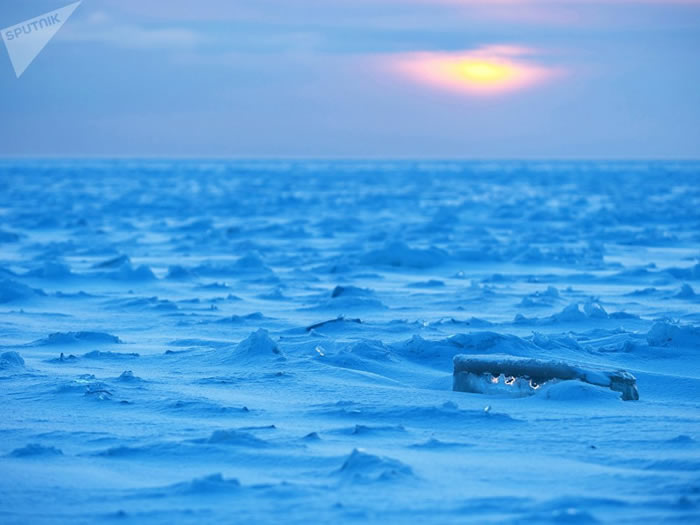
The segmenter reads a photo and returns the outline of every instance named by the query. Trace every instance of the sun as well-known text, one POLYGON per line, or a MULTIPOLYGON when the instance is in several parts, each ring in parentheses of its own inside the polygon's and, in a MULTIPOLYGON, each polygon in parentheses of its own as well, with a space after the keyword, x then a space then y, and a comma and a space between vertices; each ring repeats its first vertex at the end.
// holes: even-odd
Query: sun
POLYGON ((502 63, 489 62, 481 60, 461 60, 454 63, 447 64, 448 73, 452 74, 456 77, 464 81, 479 84, 497 84, 506 82, 514 77, 516 73, 515 69, 510 65, 502 63))

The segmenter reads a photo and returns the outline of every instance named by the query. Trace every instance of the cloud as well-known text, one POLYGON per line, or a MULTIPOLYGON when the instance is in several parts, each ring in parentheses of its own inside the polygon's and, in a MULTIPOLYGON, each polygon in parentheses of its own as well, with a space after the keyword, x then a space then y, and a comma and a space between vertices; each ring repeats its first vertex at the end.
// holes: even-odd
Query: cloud
POLYGON ((179 49, 191 48, 204 41, 204 36, 191 29, 183 27, 158 27, 139 25, 115 20, 103 11, 94 11, 85 18, 68 26, 66 30, 60 34, 61 40, 76 42, 99 42, 108 44, 118 47, 134 49, 173 48, 179 49))
POLYGON ((565 73, 562 68, 539 64, 534 61, 537 50, 524 47, 509 45, 490 45, 474 49, 454 52, 415 52, 392 55, 385 59, 385 67, 394 72, 422 85, 466 95, 479 96, 498 95, 523 90, 552 80, 565 73))
MULTIPOLYGON (((603 5, 636 4, 683 5, 700 5, 700 0, 378 0, 387 3, 400 4, 436 4, 469 5, 487 6, 492 5, 504 5, 557 6, 594 4, 603 5)), ((354 0, 356 1, 375 2, 376 0, 354 0)))

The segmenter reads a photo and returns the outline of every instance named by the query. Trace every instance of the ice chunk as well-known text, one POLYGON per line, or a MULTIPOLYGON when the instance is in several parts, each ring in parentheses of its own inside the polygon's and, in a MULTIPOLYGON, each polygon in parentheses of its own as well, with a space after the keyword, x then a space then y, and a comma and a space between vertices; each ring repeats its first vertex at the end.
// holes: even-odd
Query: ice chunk
POLYGON ((23 358, 15 351, 8 351, 10 352, 5 352, 0 355, 0 370, 13 369, 23 369, 25 365, 23 358))
POLYGON ((502 375, 505 379, 505 384, 527 394, 527 388, 534 390, 547 381, 558 380, 577 380, 594 385, 608 388, 621 393, 623 400, 638 400, 639 396, 636 384, 636 378, 631 374, 623 370, 609 371, 594 367, 585 367, 560 361, 525 358, 506 355, 467 355, 459 354, 454 357, 453 391, 484 393, 490 383, 498 384, 502 375))
POLYGON ((58 345, 81 344, 122 344, 123 342, 120 338, 111 334, 101 332, 83 331, 77 332, 58 332, 52 333, 47 337, 33 342, 32 345, 58 345))
POLYGON ((700 329, 694 326, 677 324, 667 321, 661 321, 655 323, 648 332, 646 338, 649 345, 659 347, 693 347, 700 344, 700 329))

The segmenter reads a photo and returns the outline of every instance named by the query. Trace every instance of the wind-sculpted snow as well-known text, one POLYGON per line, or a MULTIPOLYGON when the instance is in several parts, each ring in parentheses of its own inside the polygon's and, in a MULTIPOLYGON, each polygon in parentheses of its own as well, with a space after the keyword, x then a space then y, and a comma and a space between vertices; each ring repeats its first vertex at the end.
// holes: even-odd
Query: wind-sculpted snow
POLYGON ((232 351, 222 350, 217 351, 218 354, 227 354, 223 358, 223 362, 233 364, 247 363, 265 361, 273 359, 276 361, 282 361, 286 359, 285 355, 278 345, 270 337, 268 332, 264 329, 260 329, 255 332, 250 334, 247 338, 239 343, 232 351))
POLYGON ((62 455, 62 451, 54 447, 46 447, 39 444, 32 443, 20 448, 11 451, 10 456, 15 457, 37 457, 62 455))
POLYGON ((354 449, 344 462, 337 474, 348 482, 357 483, 382 482, 390 482, 404 478, 410 478, 414 475, 410 467, 392 458, 376 456, 359 449, 354 449))
POLYGON ((597 523, 699 522, 700 480, 698 476, 700 364, 700 165, 696 163, 236 161, 1 161, 0 166, 0 437, 0 522, 15 523, 277 523, 597 523), (454 358, 480 368, 471 392, 453 391, 454 358), (640 400, 621 401, 623 386, 631 399, 633 377, 640 400))
POLYGON ((33 342, 32 344, 43 346, 68 345, 103 344, 121 344, 122 342, 118 337, 111 334, 101 332, 82 331, 78 332, 58 332, 52 333, 45 337, 33 342))
POLYGON ((35 289, 16 281, 8 279, 0 280, 0 303, 10 303, 19 302, 47 295, 41 289, 35 289))

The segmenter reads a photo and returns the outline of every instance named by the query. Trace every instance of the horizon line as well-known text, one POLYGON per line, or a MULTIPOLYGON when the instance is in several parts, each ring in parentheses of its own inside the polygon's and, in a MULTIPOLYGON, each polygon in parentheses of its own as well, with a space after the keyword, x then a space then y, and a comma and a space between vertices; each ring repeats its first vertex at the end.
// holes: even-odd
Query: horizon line
POLYGON ((610 157, 583 157, 565 156, 547 157, 543 156, 507 157, 434 156, 417 157, 407 156, 309 156, 305 155, 293 156, 247 156, 225 155, 166 155, 162 156, 154 155, 0 155, 0 162, 7 161, 35 160, 40 161, 70 161, 115 160, 166 161, 247 161, 266 162, 314 161, 357 162, 371 161, 380 162, 700 162, 700 157, 681 156, 675 157, 636 157, 632 156, 610 157))

